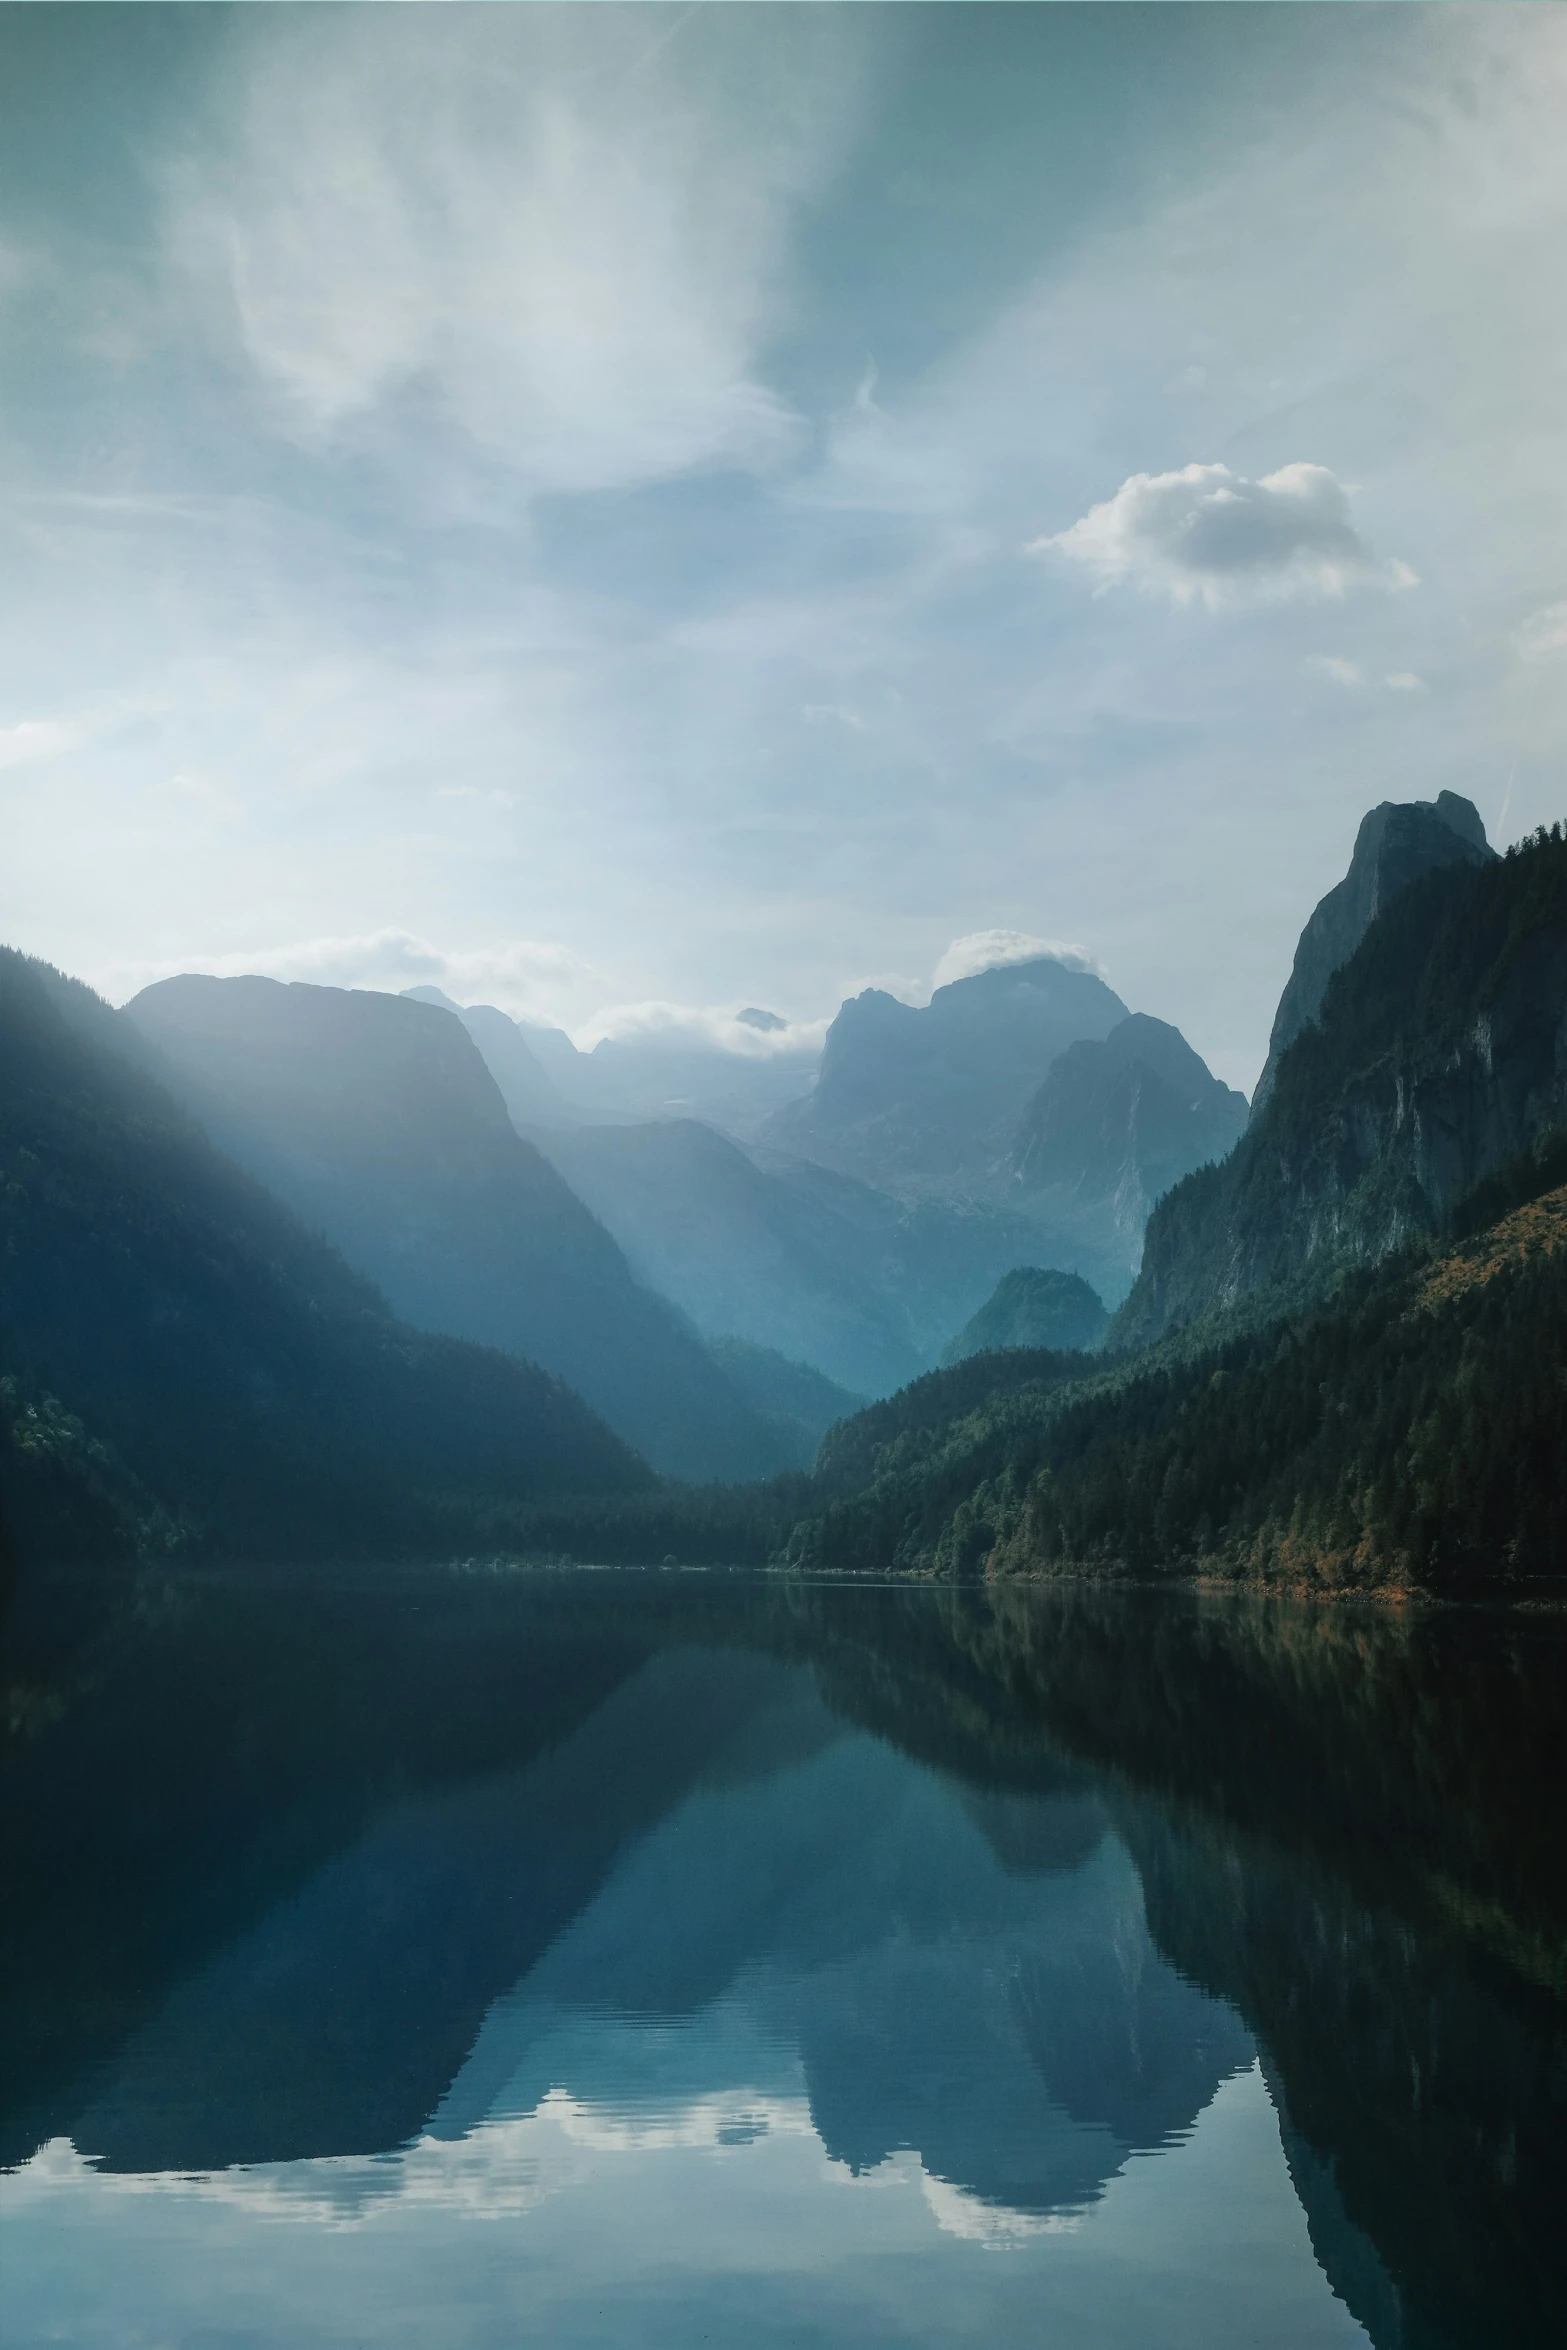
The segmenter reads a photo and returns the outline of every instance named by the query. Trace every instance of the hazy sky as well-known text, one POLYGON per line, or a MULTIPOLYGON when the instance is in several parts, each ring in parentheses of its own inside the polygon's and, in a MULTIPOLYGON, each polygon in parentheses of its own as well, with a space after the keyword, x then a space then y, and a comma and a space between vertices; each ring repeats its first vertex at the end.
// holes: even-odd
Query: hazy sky
POLYGON ((952 943, 989 930, 1079 944, 1133 1006, 1176 1020, 1223 1076, 1250 1086, 1303 916, 1344 867, 1357 817, 1377 799, 1465 792, 1503 839, 1567 810, 1567 13, 1557 6, 20 7, 0 10, 0 934, 121 996, 169 969, 248 969, 390 987, 426 980, 596 1034, 643 1019, 761 1004, 804 1024, 871 978, 920 996, 952 943))

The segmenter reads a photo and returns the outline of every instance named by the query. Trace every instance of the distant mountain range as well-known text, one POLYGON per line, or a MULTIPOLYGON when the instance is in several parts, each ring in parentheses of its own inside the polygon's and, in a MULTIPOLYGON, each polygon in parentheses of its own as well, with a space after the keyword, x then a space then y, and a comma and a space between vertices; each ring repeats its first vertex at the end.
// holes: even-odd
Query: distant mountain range
POLYGON ((815 1046, 793 1043, 780 1016, 754 1006, 740 1011, 733 1025, 759 1041, 756 1052, 735 1051, 680 1029, 601 1039, 589 1052, 581 1052, 562 1029, 513 1019, 492 1005, 460 1006, 438 988, 416 987, 405 994, 456 1013, 479 1043, 514 1120, 521 1128, 567 1128, 596 1123, 697 1118, 740 1138, 753 1134, 775 1109, 798 1095, 814 1076, 819 1056, 815 1046))
POLYGON ((538 1134, 539 1144, 574 1190, 614 1232, 640 1277, 674 1300, 705 1333, 751 1339, 809 1363, 860 1394, 883 1395, 924 1370, 1007 1270, 1035 1252, 1038 1238, 1023 1217, 981 1203, 903 1200, 831 1170, 780 1154, 758 1157, 694 1120, 538 1134))
POLYGON ((1544 1571, 1560 1532, 1560 1379, 1567 1376, 1567 843, 1558 827, 1496 858, 1470 803, 1451 795, 1370 812, 1346 876, 1306 923, 1253 1114, 1167 1023, 1127 1011, 1100 979, 1049 956, 954 983, 921 1011, 871 990, 839 1013, 816 1088, 746 1146, 697 1118, 555 1118, 555 1062, 499 1010, 249 979, 163 981, 116 1014, 75 983, 12 953, 0 964, 0 1480, 27 1555, 148 1554, 193 1542, 245 1552, 418 1551, 526 1520, 543 1549, 607 1557, 790 1555, 834 1567, 1207 1570, 1367 1579, 1544 1571), (648 1464, 707 1492, 657 1486, 648 1464))
POLYGON ((143 990, 125 1016, 163 1055, 171 1083, 214 1141, 340 1249, 409 1323, 507 1349, 564 1378, 658 1469, 696 1479, 765 1475, 782 1464, 771 1434, 669 1303, 638 1284, 614 1240, 508 1117, 501 1094, 468 1030, 448 1011, 400 997, 254 979, 179 978, 143 990))
POLYGON ((766 1143, 870 1182, 919 1195, 947 1196, 993 1185, 1008 1163, 1023 1113, 1057 1056, 1080 1039, 1100 1039, 1127 1016, 1127 1008, 1098 976, 1047 956, 981 972, 937 989, 925 1008, 913 1007, 879 989, 869 989, 844 1004, 828 1031, 816 1084, 807 1098, 779 1111, 762 1130, 766 1143))
POLYGON ((984 1352, 835 1429, 822 1454, 815 1511, 794 1528, 789 1553, 802 1566, 968 1574, 1201 1572, 1305 1587, 1505 1588, 1560 1574, 1567 1496, 1561 1417, 1567 1385, 1567 838, 1560 827, 1494 859, 1466 803, 1454 853, 1433 837, 1427 808, 1363 827, 1346 899, 1364 904, 1365 865, 1379 863, 1377 911, 1336 934, 1346 960, 1322 976, 1330 922, 1314 915, 1295 969, 1323 979, 1316 1009, 1282 1046, 1267 1100, 1227 1158, 1183 1179, 1153 1211, 1142 1271, 1095 1364, 1061 1354, 984 1352), (1417 849, 1391 889, 1387 842, 1417 849))

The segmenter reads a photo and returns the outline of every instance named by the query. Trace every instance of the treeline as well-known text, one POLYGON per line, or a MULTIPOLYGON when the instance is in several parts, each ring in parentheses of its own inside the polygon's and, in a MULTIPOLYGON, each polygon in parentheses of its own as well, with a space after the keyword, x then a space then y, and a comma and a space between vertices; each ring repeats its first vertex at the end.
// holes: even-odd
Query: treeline
POLYGON ((1450 1589, 1559 1572, 1567 1497, 1567 1190, 1541 1200, 1512 1246, 1503 1232, 1485 1263, 1415 1254, 1350 1279, 1331 1304, 1204 1344, 1187 1340, 1113 1368, 1093 1383, 988 1399, 964 1417, 886 1452, 863 1492, 831 1501, 793 1533, 788 1556, 801 1567, 936 1573, 1091 1572, 1141 1576, 1196 1572, 1339 1587, 1407 1582, 1450 1589))

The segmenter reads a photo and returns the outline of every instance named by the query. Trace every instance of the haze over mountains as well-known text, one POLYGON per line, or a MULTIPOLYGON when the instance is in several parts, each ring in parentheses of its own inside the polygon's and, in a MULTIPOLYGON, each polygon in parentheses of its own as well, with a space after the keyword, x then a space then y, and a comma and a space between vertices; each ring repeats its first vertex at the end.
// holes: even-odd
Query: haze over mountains
MULTIPOLYGON (((754 1482, 818 1466, 817 1495, 857 1526, 848 1461, 870 1491, 909 1439, 940 1448, 972 1420, 953 1461, 992 1461, 953 1517, 966 1468, 946 1467, 925 1497, 824 1549, 826 1563, 963 1563, 1016 1544, 1017 1462, 983 1506, 1013 1438, 1097 1372, 1110 1427, 1144 1351, 1195 1329, 1268 1329, 1361 1268, 1440 1237, 1484 1192, 1493 1219, 1549 1190, 1567 1121, 1567 931, 1557 835, 1495 857, 1466 801, 1374 809, 1345 879, 1308 920, 1280 1018, 1271 1090, 1252 1117, 1171 1025, 1126 1009, 1095 974, 1044 955, 953 982, 921 1009, 869 991, 839 1013, 815 1085, 748 1145, 700 1119, 573 1113, 519 1025, 494 1009, 248 978, 161 981, 116 1014, 72 982, 12 955, 3 1100, 12 1260, 3 1286, 6 1474, 23 1478, 28 1539, 79 1547, 95 1526, 136 1545, 235 1540, 235 1497, 286 1487, 287 1510, 255 1504, 250 1541, 323 1496, 317 1520, 393 1547, 496 1510, 653 1492, 653 1475, 743 1485, 754 1499, 705 1504, 702 1556, 788 1534, 805 1499, 754 1482), (876 1182, 806 1152, 871 1165, 876 1182)), ((1515 1311, 1498 1287, 1495 1383, 1522 1394, 1549 1357, 1550 1297, 1532 1272, 1515 1311)), ((1346 1343, 1363 1371, 1391 1344, 1382 1291, 1346 1343)), ((1141 1468, 1122 1466, 1081 1510, 1114 1526, 1141 1468)), ((1452 1365, 1422 1340, 1406 1345, 1397 1378, 1445 1382, 1452 1365)), ((1282 1429, 1320 1410, 1316 1389, 1256 1405, 1282 1429)), ((1529 1263, 1558 1245, 1554 1207, 1518 1227, 1529 1263)), ((1364 1424, 1380 1426, 1398 1382, 1382 1381, 1364 1424)), ((1250 1376, 1283 1380, 1266 1348, 1250 1376)), ((1246 1492, 1249 1453, 1223 1492, 1246 1492)))
POLYGON ((660 1469, 692 1478, 759 1476, 781 1464, 763 1425, 667 1303, 636 1284, 617 1245, 510 1120, 496 1084, 462 1023, 440 1009, 391 996, 246 979, 183 978, 155 984, 127 1006, 127 1017, 162 1053, 181 1097, 218 1144, 332 1241, 410 1323, 512 1350, 565 1378, 660 1469))
POLYGON ((457 1012, 484 1055, 513 1117, 618 1240, 639 1277, 675 1302, 707 1336, 741 1336, 800 1359, 859 1392, 880 1395, 931 1365, 1005 1275, 1022 1265, 1058 1266, 1081 1275, 1114 1304, 1136 1275, 1148 1207, 1173 1180, 1227 1149, 1245 1122, 1245 1100, 1219 1083, 1173 1027, 1127 1009, 1097 974, 1050 954, 961 977, 918 1008, 873 988, 845 1003, 830 1028, 817 1072, 791 1054, 774 1061, 646 1043, 578 1054, 560 1033, 528 1028, 489 1006, 457 1007, 433 988, 410 992, 457 1012), (660 1090, 678 1076, 714 1107, 707 1118, 659 1115, 660 1090), (756 1107, 787 1079, 799 1095, 759 1120, 756 1107))

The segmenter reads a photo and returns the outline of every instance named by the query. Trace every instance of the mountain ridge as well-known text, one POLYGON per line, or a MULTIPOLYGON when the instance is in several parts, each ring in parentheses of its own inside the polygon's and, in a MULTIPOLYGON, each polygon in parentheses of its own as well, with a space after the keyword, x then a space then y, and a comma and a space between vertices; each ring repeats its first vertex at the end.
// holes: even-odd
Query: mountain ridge
POLYGON ((518 1134, 478 1047, 458 1017, 428 1003, 368 992, 186 975, 141 991, 125 1012, 162 1051, 186 1105, 228 1152, 330 1238, 412 1324, 515 1352, 567 1380, 661 1471, 691 1477, 756 1477, 779 1466, 769 1433, 672 1307, 637 1283, 613 1239, 534 1145, 518 1134))

